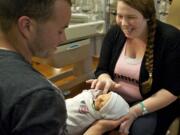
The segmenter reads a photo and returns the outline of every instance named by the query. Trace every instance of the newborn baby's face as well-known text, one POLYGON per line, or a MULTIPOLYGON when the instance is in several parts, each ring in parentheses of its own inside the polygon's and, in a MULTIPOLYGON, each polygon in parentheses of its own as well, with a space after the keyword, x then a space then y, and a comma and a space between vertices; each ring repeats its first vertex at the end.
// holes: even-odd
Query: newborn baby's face
POLYGON ((103 94, 98 96, 95 100, 95 108, 96 110, 100 110, 106 103, 110 98, 111 97, 111 93, 106 93, 108 94, 103 94))

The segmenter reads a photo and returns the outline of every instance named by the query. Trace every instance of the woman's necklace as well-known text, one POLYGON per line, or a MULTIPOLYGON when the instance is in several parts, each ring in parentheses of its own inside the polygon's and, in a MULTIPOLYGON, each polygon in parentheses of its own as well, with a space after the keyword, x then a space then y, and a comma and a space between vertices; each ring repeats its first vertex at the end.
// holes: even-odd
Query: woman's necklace
POLYGON ((141 63, 142 59, 138 58, 133 58, 126 56, 125 55, 125 59, 126 63, 133 65, 137 65, 137 64, 141 63))

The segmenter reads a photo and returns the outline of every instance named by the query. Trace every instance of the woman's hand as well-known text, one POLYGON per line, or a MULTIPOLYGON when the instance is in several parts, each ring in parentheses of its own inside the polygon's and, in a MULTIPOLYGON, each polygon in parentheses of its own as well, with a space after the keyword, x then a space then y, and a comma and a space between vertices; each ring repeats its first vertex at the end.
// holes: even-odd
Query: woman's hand
POLYGON ((99 90, 103 90, 103 93, 106 93, 110 90, 108 89, 112 89, 120 87, 121 85, 113 81, 109 75, 104 73, 105 74, 101 74, 97 79, 91 79, 86 81, 86 82, 91 84, 91 88, 94 89, 99 90))
POLYGON ((95 122, 83 135, 101 135, 106 132, 109 131, 113 130, 114 129, 118 126, 119 126, 120 122, 120 120, 99 120, 95 122))
POLYGON ((132 110, 129 111, 129 112, 120 119, 120 125, 119 132, 124 135, 128 135, 129 133, 129 129, 134 121, 137 117, 137 114, 132 110))

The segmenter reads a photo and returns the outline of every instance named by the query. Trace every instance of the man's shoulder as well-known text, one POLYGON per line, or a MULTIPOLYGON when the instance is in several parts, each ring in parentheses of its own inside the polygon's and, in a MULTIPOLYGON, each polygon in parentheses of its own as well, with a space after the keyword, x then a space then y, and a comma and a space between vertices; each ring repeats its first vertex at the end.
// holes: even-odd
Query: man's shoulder
POLYGON ((42 75, 31 66, 31 65, 20 59, 15 59, 11 58, 13 59, 8 59, 8 61, 1 61, 0 59, 0 64, 2 64, 2 66, 0 68, 0 75, 1 73, 0 80, 0 88, 1 86, 0 92, 3 97, 1 100, 4 100, 4 102, 8 102, 6 101, 9 100, 8 103, 10 106, 21 100, 25 97, 31 96, 33 93, 40 94, 48 91, 50 93, 55 95, 53 96, 59 96, 63 97, 62 92, 57 89, 59 88, 57 88, 42 75))

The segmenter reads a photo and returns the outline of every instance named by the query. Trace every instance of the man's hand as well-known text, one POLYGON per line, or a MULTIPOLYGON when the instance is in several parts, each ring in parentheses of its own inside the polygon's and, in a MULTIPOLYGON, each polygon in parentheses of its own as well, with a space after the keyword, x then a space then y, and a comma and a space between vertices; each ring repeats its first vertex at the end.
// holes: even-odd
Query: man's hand
POLYGON ((95 122, 84 134, 85 135, 101 135, 106 132, 109 131, 113 130, 114 129, 118 126, 119 126, 120 120, 99 120, 95 122))

